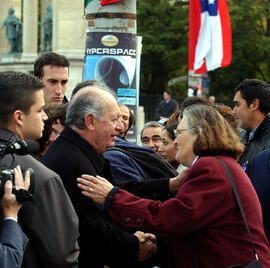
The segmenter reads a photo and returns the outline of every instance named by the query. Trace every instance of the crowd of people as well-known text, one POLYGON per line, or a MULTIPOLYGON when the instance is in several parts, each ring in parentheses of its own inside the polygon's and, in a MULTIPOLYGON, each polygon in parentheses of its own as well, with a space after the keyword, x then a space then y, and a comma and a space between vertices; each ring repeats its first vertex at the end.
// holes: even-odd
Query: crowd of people
POLYGON ((118 103, 116 93, 104 84, 91 80, 81 82, 76 85, 69 101, 65 96, 69 74, 69 62, 64 56, 52 52, 41 55, 35 62, 33 75, 16 72, 0 73, 0 135, 1 179, 5 169, 13 169, 13 181, 7 180, 1 197, 2 215, 0 267, 50 268, 59 267, 99 268, 108 267, 150 268, 157 266, 162 268, 223 267, 270 267, 270 217, 268 211, 270 207, 269 161, 270 151, 270 129, 269 125, 270 99, 270 84, 254 79, 245 79, 234 90, 234 108, 200 97, 188 97, 179 106, 168 89, 164 91, 164 99, 158 108, 157 121, 147 122, 141 132, 141 146, 127 141, 130 128, 136 124, 135 114, 126 105, 118 103), (41 146, 37 152, 21 151, 17 154, 6 153, 4 149, 21 140, 34 140, 41 146), (34 173, 34 180, 30 178, 29 167, 34 173))

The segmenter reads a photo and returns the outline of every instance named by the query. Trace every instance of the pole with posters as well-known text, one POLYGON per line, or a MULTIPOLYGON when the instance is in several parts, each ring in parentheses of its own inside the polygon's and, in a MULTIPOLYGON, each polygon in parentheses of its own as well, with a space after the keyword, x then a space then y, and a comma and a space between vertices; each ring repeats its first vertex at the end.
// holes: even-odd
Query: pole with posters
MULTIPOLYGON (((125 0, 112 3, 107 0, 108 4, 101 6, 107 1, 93 0, 88 1, 85 9, 86 13, 86 18, 88 25, 86 40, 86 45, 83 75, 83 80, 89 79, 93 79, 106 84, 116 92, 118 103, 122 103, 126 105, 137 115, 137 110, 139 99, 139 89, 137 83, 137 76, 139 71, 137 67, 137 53, 138 41, 136 35, 136 0, 125 0)), ((137 133, 136 128, 130 130, 127 139, 133 142, 136 142, 137 133)))

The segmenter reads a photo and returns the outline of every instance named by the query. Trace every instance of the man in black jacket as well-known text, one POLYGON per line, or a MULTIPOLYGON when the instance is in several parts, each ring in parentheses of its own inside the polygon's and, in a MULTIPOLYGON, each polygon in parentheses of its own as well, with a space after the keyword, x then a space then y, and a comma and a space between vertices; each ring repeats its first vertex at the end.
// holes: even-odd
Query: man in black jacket
MULTIPOLYGON (((99 175, 113 181, 109 163, 103 158, 102 154, 109 147, 113 147, 115 138, 123 127, 120 118, 121 114, 119 108, 113 95, 102 85, 98 83, 93 83, 93 85, 81 89, 72 99, 68 108, 66 118, 66 126, 57 139, 51 146, 42 160, 43 163, 61 175, 65 187, 72 201, 79 218, 79 224, 80 234, 79 243, 80 247, 79 268, 98 267, 103 267, 105 263, 111 267, 134 267, 138 261, 146 260, 156 249, 154 242, 154 235, 137 232, 133 235, 126 232, 110 223, 102 211, 100 206, 95 203, 90 199, 82 195, 80 189, 78 188, 76 179, 83 174, 99 175)), ((140 224, 134 219, 126 219, 134 221, 134 224, 140 224)))
POLYGON ((163 99, 165 99, 160 102, 157 112, 157 120, 164 119, 162 118, 167 118, 175 112, 178 108, 178 104, 176 100, 172 99, 172 95, 171 91, 167 90, 164 90, 163 95, 163 99))
POLYGON ((238 121, 238 125, 243 130, 241 134, 241 140, 246 146, 245 152, 244 152, 239 161, 240 164, 249 176, 251 170, 250 169, 253 160, 256 155, 262 151, 270 147, 270 118, 268 114, 270 111, 270 85, 262 81, 255 79, 246 79, 240 83, 235 90, 234 103, 234 107, 233 111, 238 121))

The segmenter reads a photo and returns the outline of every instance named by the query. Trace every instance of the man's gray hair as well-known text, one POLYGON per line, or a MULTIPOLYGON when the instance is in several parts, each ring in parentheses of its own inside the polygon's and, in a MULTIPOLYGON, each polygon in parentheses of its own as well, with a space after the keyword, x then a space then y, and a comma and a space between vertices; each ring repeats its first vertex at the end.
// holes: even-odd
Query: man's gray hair
POLYGON ((111 92, 103 87, 101 88, 96 86, 91 91, 91 88, 85 89, 89 86, 86 86, 84 91, 84 88, 80 89, 80 92, 74 95, 67 109, 66 120, 66 125, 70 126, 74 126, 79 129, 85 129, 85 117, 87 114, 91 114, 95 117, 100 121, 102 121, 103 116, 106 110, 106 102, 104 97, 104 93, 115 97, 111 92))
POLYGON ((150 121, 146 123, 141 131, 141 140, 142 138, 142 134, 146 128, 152 127, 156 128, 154 127, 158 128, 157 127, 163 128, 163 126, 159 123, 155 121, 150 121))

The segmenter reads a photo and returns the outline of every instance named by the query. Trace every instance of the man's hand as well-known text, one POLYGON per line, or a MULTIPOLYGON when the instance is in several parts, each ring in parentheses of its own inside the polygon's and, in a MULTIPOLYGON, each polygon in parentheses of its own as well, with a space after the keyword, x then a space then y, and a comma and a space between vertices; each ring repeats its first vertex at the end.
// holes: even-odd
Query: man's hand
POLYGON ((148 233, 144 233, 140 231, 137 231, 134 235, 138 237, 140 245, 138 257, 139 262, 140 261, 145 261, 150 258, 153 254, 157 252, 157 248, 156 239, 155 235, 148 233))
POLYGON ((185 169, 180 173, 180 174, 175 177, 170 179, 169 184, 169 189, 171 193, 176 193, 179 189, 182 184, 184 179, 186 176, 189 170, 189 168, 185 169))
MULTIPOLYGON (((19 204, 16 200, 16 196, 12 193, 12 183, 9 179, 5 184, 4 189, 4 193, 3 197, 1 201, 1 205, 3 210, 3 214, 4 218, 11 217, 17 220, 17 214, 22 205, 23 204, 19 204)), ((18 165, 14 170, 14 179, 15 187, 17 190, 22 189, 28 190, 30 185, 30 172, 26 170, 25 179, 24 181, 23 178, 20 167, 18 165)))
POLYGON ((84 195, 91 198, 93 201, 101 205, 103 205, 110 191, 113 189, 113 185, 103 177, 97 176, 96 177, 88 175, 82 175, 82 178, 77 178, 78 184, 77 184, 79 188, 83 190, 82 193, 84 195))

